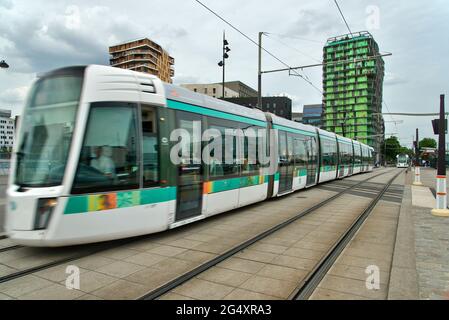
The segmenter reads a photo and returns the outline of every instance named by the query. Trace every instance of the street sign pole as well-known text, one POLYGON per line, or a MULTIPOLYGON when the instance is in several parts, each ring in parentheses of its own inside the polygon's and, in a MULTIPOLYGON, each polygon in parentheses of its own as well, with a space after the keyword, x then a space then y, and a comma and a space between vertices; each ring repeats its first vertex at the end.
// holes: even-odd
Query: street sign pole
POLYGON ((449 217, 449 211, 447 208, 447 200, 446 181, 445 146, 446 148, 445 141, 446 130, 445 115, 445 96, 441 94, 440 99, 440 114, 438 128, 439 141, 438 146, 438 159, 437 166, 436 189, 436 208, 431 211, 432 214, 436 216, 449 217))
POLYGON ((422 185, 420 177, 420 172, 419 153, 419 131, 417 127, 416 131, 416 135, 415 154, 415 179, 413 183, 413 185, 417 186, 421 186, 422 185))

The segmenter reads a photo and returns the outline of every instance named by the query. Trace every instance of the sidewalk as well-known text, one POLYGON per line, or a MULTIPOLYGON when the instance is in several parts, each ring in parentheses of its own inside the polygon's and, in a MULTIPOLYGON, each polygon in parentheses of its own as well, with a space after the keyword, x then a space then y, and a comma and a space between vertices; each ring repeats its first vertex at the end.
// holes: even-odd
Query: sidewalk
POLYGON ((449 218, 436 217, 430 214, 435 205, 435 198, 431 188, 435 188, 436 170, 426 168, 421 170, 422 187, 412 185, 414 177, 413 171, 408 172, 405 184, 404 196, 400 215, 390 281, 389 299, 449 299, 449 218))

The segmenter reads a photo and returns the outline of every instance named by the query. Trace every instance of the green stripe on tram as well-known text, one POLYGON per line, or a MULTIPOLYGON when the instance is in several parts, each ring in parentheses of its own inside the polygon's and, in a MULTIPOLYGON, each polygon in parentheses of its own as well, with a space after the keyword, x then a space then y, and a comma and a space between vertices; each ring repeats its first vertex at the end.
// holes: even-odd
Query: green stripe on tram
POLYGON ((268 181, 268 176, 249 176, 245 177, 240 177, 228 179, 210 181, 206 183, 211 183, 210 189, 208 193, 210 194, 227 191, 253 186, 269 182, 268 181))
POLYGON ((235 121, 240 122, 247 123, 263 127, 266 127, 266 122, 264 121, 254 119, 242 116, 232 114, 216 110, 210 109, 173 100, 167 99, 167 104, 168 108, 184 111, 191 112, 213 117, 235 121))
POLYGON ((163 202, 174 200, 176 199, 176 187, 169 187, 165 188, 143 189, 142 190, 124 191, 99 194, 91 194, 69 197, 63 214, 73 214, 106 210, 130 207, 163 202))
POLYGON ((320 169, 321 172, 329 172, 334 171, 336 170, 336 166, 322 166, 320 169))

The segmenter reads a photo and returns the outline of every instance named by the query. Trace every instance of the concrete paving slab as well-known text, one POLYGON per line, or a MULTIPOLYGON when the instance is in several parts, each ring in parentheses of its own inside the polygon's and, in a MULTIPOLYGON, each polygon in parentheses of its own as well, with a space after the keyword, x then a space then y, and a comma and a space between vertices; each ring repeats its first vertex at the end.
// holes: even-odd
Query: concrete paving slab
POLYGON ((172 257, 188 250, 186 248, 182 248, 166 245, 161 245, 157 247, 149 250, 147 252, 151 254, 155 254, 168 257, 172 257))
POLYGON ((0 284, 0 293, 16 298, 32 292, 49 286, 53 284, 53 282, 31 275, 28 275, 23 277, 19 278, 6 282, 0 284))
POLYGON ((317 288, 314 292, 311 297, 311 300, 370 300, 371 298, 360 296, 355 295, 332 290, 330 290, 322 288, 317 288))
POLYGON ((264 265, 263 263, 234 257, 231 257, 231 258, 224 261, 218 264, 217 266, 224 268, 253 274, 256 273, 262 269, 264 265))
POLYGON ((195 299, 181 295, 176 293, 171 292, 159 298, 159 300, 195 300, 195 299))
POLYGON ((208 300, 218 300, 222 299, 226 296, 233 291, 233 287, 228 286, 212 282, 200 279, 194 279, 174 289, 173 292, 179 294, 189 297, 197 299, 208 300))
POLYGON ((122 261, 117 261, 108 265, 101 267, 97 269, 98 272, 118 278, 122 278, 141 270, 145 268, 144 266, 131 263, 122 261))
POLYGON ((288 297, 296 287, 297 283, 288 281, 259 276, 260 275, 254 275, 240 286, 240 288, 280 298, 287 299, 288 297))
POLYGON ((429 208, 434 208, 435 206, 435 201, 436 201, 432 193, 428 187, 416 186, 411 186, 412 192, 412 204, 413 206, 429 208))
POLYGON ((257 275, 270 278, 298 283, 307 276, 307 271, 303 270, 286 267, 268 264, 267 263, 257 274, 257 275))
POLYGON ((156 264, 167 258, 167 257, 160 255, 143 252, 142 252, 126 258, 124 261, 139 265, 140 265, 148 267, 156 264))
POLYGON ((128 281, 122 279, 110 284, 103 287, 102 288, 92 292, 92 294, 101 298, 108 300, 133 300, 143 295, 148 291, 148 287, 143 285, 128 281))
POLYGON ((34 291, 18 297, 21 300, 72 300, 76 298, 84 295, 84 292, 75 289, 69 290, 65 286, 58 284, 53 284, 53 285, 40 289, 34 291))
MULTIPOLYGON (((116 277, 109 276, 101 273, 92 271, 87 271, 89 272, 82 273, 80 276, 80 290, 86 293, 89 293, 99 289, 118 280, 116 277)), ((60 283, 63 285, 66 283, 60 283)))
POLYGON ((246 290, 239 288, 237 288, 227 295, 223 300, 279 300, 282 298, 272 296, 252 291, 246 290))
POLYGON ((251 274, 239 271, 219 267, 215 267, 197 276, 201 279, 233 287, 237 287, 239 286, 251 277, 251 274))

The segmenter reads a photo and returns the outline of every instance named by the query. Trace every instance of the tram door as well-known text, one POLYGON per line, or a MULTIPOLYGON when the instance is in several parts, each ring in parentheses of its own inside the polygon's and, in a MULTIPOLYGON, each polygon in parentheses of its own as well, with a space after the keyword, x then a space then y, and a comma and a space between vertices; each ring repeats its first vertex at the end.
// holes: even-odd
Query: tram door
POLYGON ((289 192, 292 188, 293 176, 294 167, 293 154, 293 137, 285 132, 279 131, 279 170, 280 174, 279 181, 279 193, 289 192))
POLYGON ((311 186, 315 184, 316 184, 317 166, 318 157, 317 150, 317 145, 316 138, 314 137, 310 137, 305 140, 306 151, 307 159, 307 179, 306 186, 311 186))
POLYGON ((181 158, 181 163, 177 166, 178 174, 176 221, 179 221, 201 215, 203 182, 203 168, 201 160, 201 132, 194 134, 194 130, 201 130, 201 116, 181 111, 177 111, 177 128, 186 130, 191 138, 181 143, 181 148, 180 152, 181 158))

